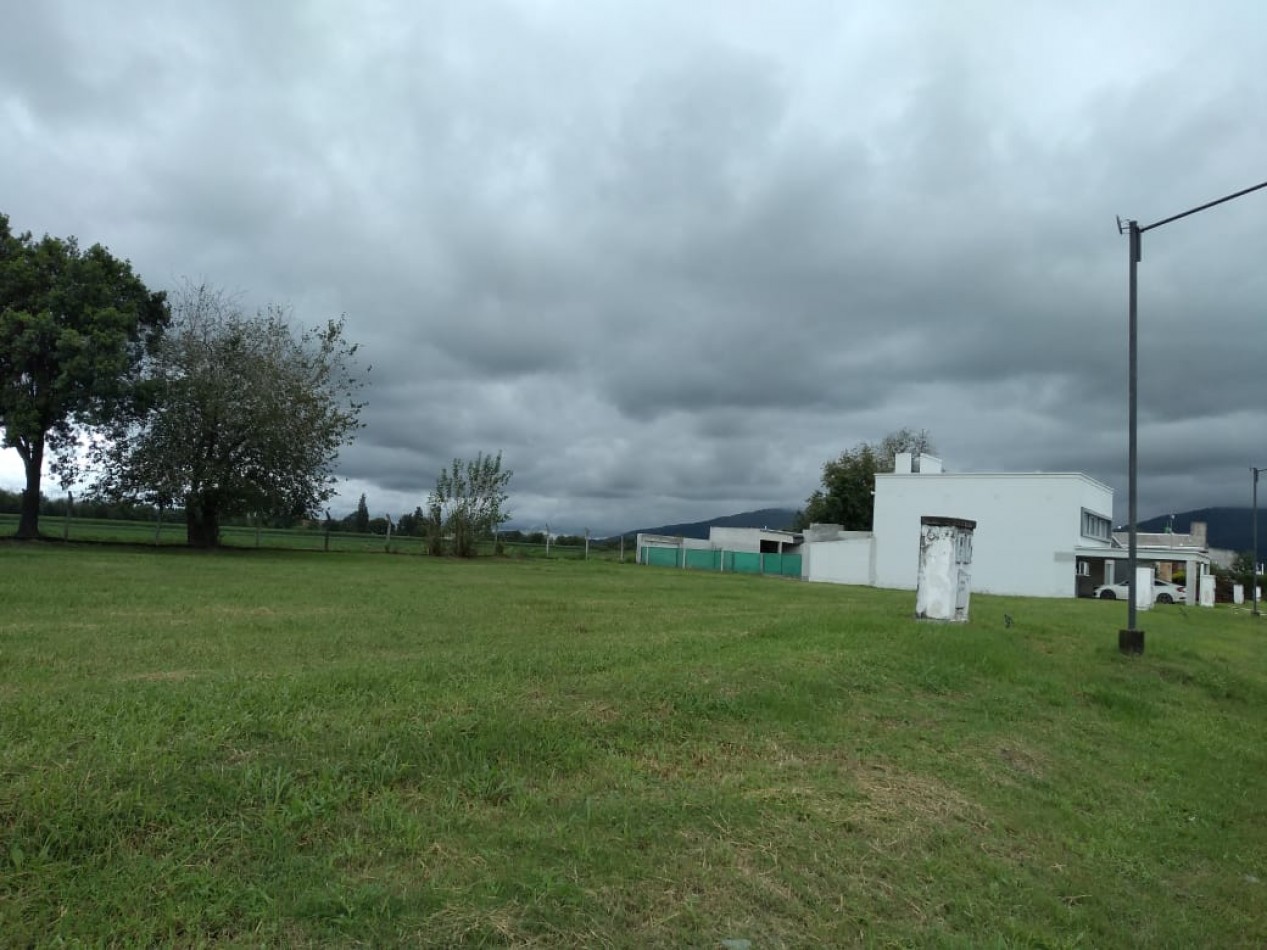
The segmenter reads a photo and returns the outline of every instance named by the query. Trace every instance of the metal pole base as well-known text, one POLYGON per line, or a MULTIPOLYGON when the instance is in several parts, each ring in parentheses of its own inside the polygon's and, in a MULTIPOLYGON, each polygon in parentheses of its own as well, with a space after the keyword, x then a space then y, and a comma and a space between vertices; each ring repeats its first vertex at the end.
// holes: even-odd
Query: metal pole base
POLYGON ((1145 636, 1145 631, 1137 629, 1119 629, 1119 651, 1126 655, 1140 655, 1144 654, 1145 636))

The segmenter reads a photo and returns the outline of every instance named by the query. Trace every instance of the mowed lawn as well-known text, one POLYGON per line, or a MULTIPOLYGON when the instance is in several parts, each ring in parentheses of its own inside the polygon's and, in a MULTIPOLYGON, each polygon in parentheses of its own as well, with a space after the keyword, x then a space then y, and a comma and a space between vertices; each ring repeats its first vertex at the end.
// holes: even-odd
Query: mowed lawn
POLYGON ((901 945, 976 946, 1267 946, 1267 623, 1243 610, 1169 607, 1142 614, 1148 653, 1129 660, 1115 650, 1124 604, 975 597, 969 625, 929 625, 912 620, 914 594, 593 562, 457 561, 379 554, 165 551, 10 544, 0 545, 0 943, 660 947, 901 945))

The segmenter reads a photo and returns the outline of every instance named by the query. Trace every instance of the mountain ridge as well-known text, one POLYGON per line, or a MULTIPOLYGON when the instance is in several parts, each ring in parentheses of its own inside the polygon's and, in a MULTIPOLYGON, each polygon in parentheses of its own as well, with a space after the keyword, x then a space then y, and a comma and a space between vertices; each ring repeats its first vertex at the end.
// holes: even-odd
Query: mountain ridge
POLYGON ((764 508, 700 521, 679 523, 634 529, 623 533, 626 538, 639 533, 701 539, 708 539, 710 527, 734 527, 767 528, 771 530, 789 530, 798 512, 789 508, 764 508))

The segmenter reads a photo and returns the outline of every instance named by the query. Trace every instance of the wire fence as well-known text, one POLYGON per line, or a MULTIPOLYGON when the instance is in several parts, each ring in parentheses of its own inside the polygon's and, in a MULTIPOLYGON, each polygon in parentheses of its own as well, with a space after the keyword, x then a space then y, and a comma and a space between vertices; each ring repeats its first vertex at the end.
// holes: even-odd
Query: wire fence
MULTIPOLYGON (((342 530, 327 531, 321 526, 306 528, 275 528, 245 525, 221 525, 221 545, 228 548, 344 552, 386 553, 406 555, 428 555, 428 538, 415 535, 359 533, 342 530)), ((42 515, 39 528, 44 537, 74 542, 126 544, 181 548, 187 544, 184 521, 133 521, 42 515)), ((624 549, 591 543, 587 545, 561 545, 555 542, 495 541, 490 538, 477 543, 477 555, 484 556, 500 555, 513 558, 544 558, 622 561, 626 558, 624 549)), ((16 534, 19 518, 17 514, 0 514, 0 539, 16 534)))

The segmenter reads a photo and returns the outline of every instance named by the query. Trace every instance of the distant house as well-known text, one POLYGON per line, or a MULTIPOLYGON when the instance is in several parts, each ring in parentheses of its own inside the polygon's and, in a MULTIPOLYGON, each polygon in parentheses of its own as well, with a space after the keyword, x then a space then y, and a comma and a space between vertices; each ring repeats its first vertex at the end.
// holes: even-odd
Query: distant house
MULTIPOLYGON (((1159 532, 1137 532, 1137 551, 1162 552, 1163 559, 1158 564, 1158 576, 1164 580, 1170 580, 1179 563, 1185 560, 1185 554, 1194 552, 1206 555, 1210 563, 1226 569, 1231 567, 1236 553, 1229 550, 1213 548, 1208 545, 1206 522, 1192 521, 1186 534, 1171 531, 1159 532)), ((1113 535, 1115 544, 1124 550, 1128 544, 1128 531, 1116 530, 1113 535)))
POLYGON ((730 572, 802 577, 802 561, 799 553, 803 536, 794 532, 761 528, 740 528, 711 526, 709 539, 641 533, 637 535, 637 561, 642 564, 730 572))
MULTIPOLYGON (((1171 531, 1135 531, 1135 548, 1140 564, 1156 566, 1158 579, 1169 580, 1186 565, 1191 555, 1207 565, 1232 566, 1232 551, 1222 551, 1211 547, 1206 538, 1205 522, 1195 521, 1190 524, 1186 535, 1171 531)), ((1125 553, 1130 541, 1129 532, 1116 531, 1111 535, 1115 546, 1125 553)))

